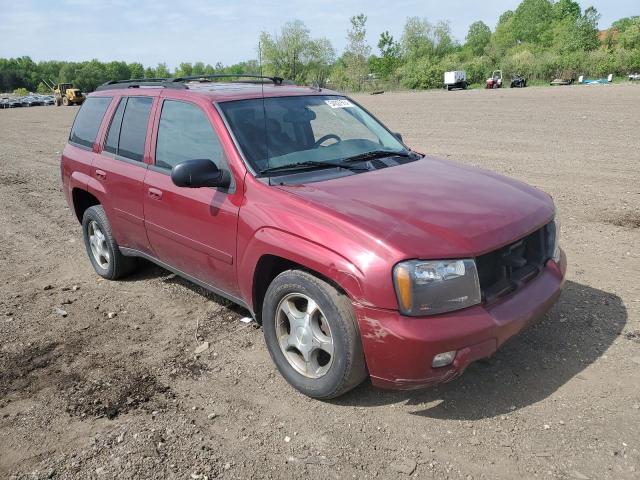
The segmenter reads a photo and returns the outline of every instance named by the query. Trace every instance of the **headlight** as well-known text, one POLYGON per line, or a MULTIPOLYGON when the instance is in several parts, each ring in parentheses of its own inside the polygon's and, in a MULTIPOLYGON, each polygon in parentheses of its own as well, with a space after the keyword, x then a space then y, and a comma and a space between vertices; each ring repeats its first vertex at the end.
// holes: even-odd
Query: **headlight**
POLYGON ((478 275, 474 259, 457 260, 424 261, 416 260, 401 262, 395 266, 393 274, 397 298, 401 313, 412 316, 431 315, 447 312, 464 308, 480 303, 481 295, 478 275))
POLYGON ((553 260, 559 263, 561 254, 560 253, 560 248, 559 244, 561 231, 561 224, 559 216, 558 216, 557 211, 553 221, 555 228, 555 232, 553 252, 553 260))
POLYGON ((556 262, 560 262, 560 249, 559 245, 561 224, 557 211, 553 220, 547 226, 547 246, 548 258, 552 259, 556 262))

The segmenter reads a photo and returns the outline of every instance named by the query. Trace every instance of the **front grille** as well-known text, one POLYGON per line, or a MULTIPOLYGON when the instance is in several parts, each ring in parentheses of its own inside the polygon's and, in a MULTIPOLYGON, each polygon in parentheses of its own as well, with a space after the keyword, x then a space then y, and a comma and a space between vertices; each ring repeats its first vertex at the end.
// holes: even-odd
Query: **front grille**
POLYGON ((555 232, 552 222, 547 225, 511 244, 478 257, 476 261, 483 301, 488 303, 517 290, 537 276, 542 270, 547 260, 551 257, 555 232))

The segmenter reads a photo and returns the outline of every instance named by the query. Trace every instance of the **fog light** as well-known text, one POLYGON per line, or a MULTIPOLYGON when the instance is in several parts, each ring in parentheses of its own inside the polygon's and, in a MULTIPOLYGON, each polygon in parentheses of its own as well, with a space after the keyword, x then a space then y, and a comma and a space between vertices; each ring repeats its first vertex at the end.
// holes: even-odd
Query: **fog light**
POLYGON ((432 366, 434 368, 443 367, 451 364, 454 360, 456 356, 457 351, 451 351, 447 352, 441 353, 433 357, 432 366))

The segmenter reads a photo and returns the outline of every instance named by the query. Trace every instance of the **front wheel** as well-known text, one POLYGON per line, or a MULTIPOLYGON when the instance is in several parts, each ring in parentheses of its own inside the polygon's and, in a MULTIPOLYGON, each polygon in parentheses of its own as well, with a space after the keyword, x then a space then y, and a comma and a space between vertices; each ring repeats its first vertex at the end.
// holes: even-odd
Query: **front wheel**
POLYGON ((298 270, 288 270, 277 276, 266 291, 262 314, 264 335, 268 350, 279 371, 292 387, 311 398, 328 399, 342 395, 362 382, 367 376, 365 361, 355 316, 349 298, 327 283, 306 272, 298 270))

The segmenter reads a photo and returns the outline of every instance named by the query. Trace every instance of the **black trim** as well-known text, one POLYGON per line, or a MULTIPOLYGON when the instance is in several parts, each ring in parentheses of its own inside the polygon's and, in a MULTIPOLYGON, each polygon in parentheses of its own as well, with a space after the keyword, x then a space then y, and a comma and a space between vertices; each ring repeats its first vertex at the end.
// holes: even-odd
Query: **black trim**
POLYGON ((124 256, 143 258, 154 263, 163 268, 170 271, 175 274, 182 277, 191 282, 203 288, 227 299, 247 309, 255 319, 255 314, 249 306, 241 299, 194 277, 179 270, 150 255, 140 251, 126 247, 118 247, 124 256))
POLYGON ((240 82, 249 83, 263 83, 267 80, 275 85, 279 86, 284 83, 284 78, 275 76, 271 77, 267 76, 248 74, 214 74, 210 75, 204 75, 188 76, 169 78, 160 78, 117 80, 108 81, 97 87, 95 91, 148 87, 156 87, 178 89, 189 89, 185 82, 209 82, 214 79, 229 78, 246 78, 252 80, 245 80, 240 82))
POLYGON ((284 81, 283 77, 273 76, 274 77, 268 76, 249 74, 212 74, 208 75, 201 75, 178 77, 167 80, 173 82, 196 81, 208 81, 212 79, 229 78, 247 78, 255 80, 261 80, 258 82, 248 82, 251 83, 265 83, 264 80, 268 80, 275 85, 282 85, 284 81))
POLYGON ((70 140, 68 140, 68 144, 69 144, 75 147, 80 148, 87 151, 93 152, 93 150, 95 143, 91 146, 88 146, 74 142, 70 140))

